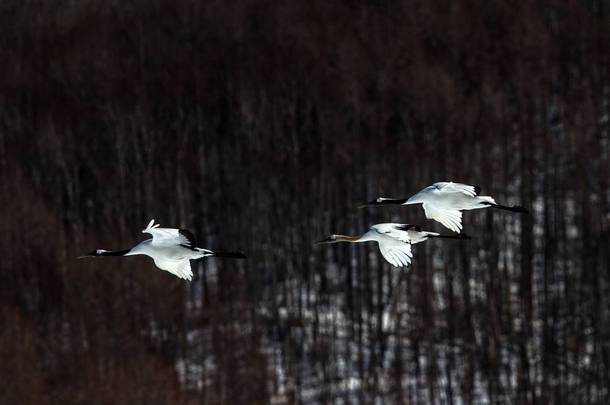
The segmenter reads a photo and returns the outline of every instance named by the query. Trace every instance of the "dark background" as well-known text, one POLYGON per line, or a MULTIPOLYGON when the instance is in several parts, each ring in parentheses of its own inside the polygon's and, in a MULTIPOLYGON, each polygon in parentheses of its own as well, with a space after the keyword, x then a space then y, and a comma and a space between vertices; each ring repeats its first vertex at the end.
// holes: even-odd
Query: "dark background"
POLYGON ((610 4, 606 1, 355 1, 3 0, 0 9, 0 404, 372 403, 608 403, 610 384, 610 192, 609 175, 610 51, 610 4), (400 273, 383 261, 375 245, 311 247, 313 242, 332 232, 357 234, 378 221, 418 222, 431 230, 443 229, 416 206, 357 210, 356 205, 380 195, 404 198, 437 180, 473 183, 502 203, 527 205, 530 216, 488 210, 467 212, 463 221, 472 241, 432 241, 416 246, 412 266, 400 273), (211 259, 194 265, 196 276, 190 284, 156 268, 148 258, 74 259, 95 248, 120 249, 146 237, 139 232, 152 217, 165 226, 185 226, 198 235, 200 247, 247 252, 249 260, 211 259))

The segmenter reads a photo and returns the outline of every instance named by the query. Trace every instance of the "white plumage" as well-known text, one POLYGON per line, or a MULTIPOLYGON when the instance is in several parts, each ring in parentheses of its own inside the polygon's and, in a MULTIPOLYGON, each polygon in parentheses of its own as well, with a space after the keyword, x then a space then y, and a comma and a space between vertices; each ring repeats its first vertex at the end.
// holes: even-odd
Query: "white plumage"
POLYGON ((371 226, 370 230, 361 237, 361 242, 363 238, 368 238, 368 240, 377 241, 379 246, 380 252, 387 261, 394 266, 399 267, 407 267, 411 262, 412 257, 411 242, 408 233, 400 229, 401 224, 391 223, 384 223, 371 226))
POLYGON ((515 206, 510 207, 497 204, 492 196, 479 196, 480 188, 464 184, 451 182, 438 182, 423 189, 408 199, 378 198, 366 205, 399 205, 422 204, 426 218, 436 220, 449 229, 458 233, 463 229, 462 224, 462 210, 468 210, 481 209, 491 207, 517 212, 526 213, 527 211, 523 207, 515 206))
POLYGON ((458 233, 463 229, 462 224, 462 210, 468 210, 486 208, 495 203, 495 200, 489 196, 477 196, 479 190, 475 187, 459 183, 447 182, 437 182, 430 186, 425 188, 408 199, 405 204, 413 204, 422 203, 426 218, 435 220, 439 222, 444 226, 458 233))
POLYGON ((378 243, 381 254, 390 264, 396 267, 405 267, 410 264, 412 256, 411 245, 407 231, 399 229, 403 224, 387 223, 372 225, 368 231, 361 236, 331 235, 326 239, 317 243, 328 243, 345 242, 356 243, 373 241, 378 243))
POLYGON ((240 258, 245 258, 244 254, 231 252, 227 253, 215 252, 210 250, 201 248, 195 246, 196 242, 194 236, 186 229, 160 228, 160 224, 155 224, 153 218, 142 232, 152 235, 152 239, 148 239, 141 242, 130 249, 118 251, 108 251, 100 249, 80 257, 117 256, 146 255, 152 258, 156 266, 161 269, 177 276, 182 279, 191 280, 193 276, 190 261, 210 256, 240 258))

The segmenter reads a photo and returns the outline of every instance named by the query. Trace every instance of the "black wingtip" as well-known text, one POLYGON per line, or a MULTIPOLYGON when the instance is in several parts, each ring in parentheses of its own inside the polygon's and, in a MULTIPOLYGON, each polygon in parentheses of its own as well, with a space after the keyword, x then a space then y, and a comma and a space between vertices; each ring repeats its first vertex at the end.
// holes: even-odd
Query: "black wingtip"
POLYGON ((178 229, 179 233, 185 237, 188 241, 191 248, 197 246, 197 242, 196 238, 193 233, 186 229, 178 229))
POLYGON ((418 232, 421 232, 421 227, 417 225, 409 224, 403 224, 401 225, 396 227, 397 229, 405 231, 412 229, 418 232))
POLYGON ((478 195, 479 195, 481 191, 481 187, 477 186, 474 186, 475 194, 478 195))

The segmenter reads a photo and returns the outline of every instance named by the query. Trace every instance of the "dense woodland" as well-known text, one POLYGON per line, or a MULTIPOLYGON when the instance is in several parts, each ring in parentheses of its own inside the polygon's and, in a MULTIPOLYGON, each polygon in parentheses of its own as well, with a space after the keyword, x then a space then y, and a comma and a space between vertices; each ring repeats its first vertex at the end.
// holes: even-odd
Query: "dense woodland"
POLYGON ((422 404, 609 403, 610 394, 610 3, 600 0, 487 1, 337 1, 57 0, 2 0, 0 4, 0 354, 0 404, 188 404, 393 403, 422 404), (472 183, 499 201, 529 207, 530 216, 482 209, 465 213, 464 227, 471 241, 431 241, 415 246, 412 266, 399 272, 383 260, 375 244, 313 246, 313 242, 333 233, 356 234, 382 221, 418 223, 430 230, 442 230, 417 207, 356 208, 376 196, 406 197, 437 180, 472 183), (77 260, 77 256, 97 248, 120 249, 146 238, 140 232, 153 217, 163 225, 191 228, 202 247, 246 251, 249 260, 211 259, 196 264, 194 282, 188 283, 156 268, 148 257, 77 260))

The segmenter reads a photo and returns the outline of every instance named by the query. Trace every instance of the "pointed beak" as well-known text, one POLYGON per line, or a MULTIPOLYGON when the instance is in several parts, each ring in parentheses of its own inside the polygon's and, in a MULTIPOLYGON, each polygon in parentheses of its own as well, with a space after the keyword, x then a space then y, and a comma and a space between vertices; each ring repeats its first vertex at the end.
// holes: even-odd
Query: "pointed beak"
POLYGON ((381 203, 376 200, 374 200, 367 203, 362 204, 357 207, 360 209, 365 208, 369 206, 381 205, 379 204, 381 203))
POLYGON ((77 257, 77 259, 89 258, 90 257, 94 257, 98 256, 95 254, 98 252, 94 251, 89 253, 88 253, 77 257))
POLYGON ((331 243, 335 241, 330 237, 328 237, 324 239, 316 242, 315 241, 314 246, 316 246, 322 244, 331 243))

